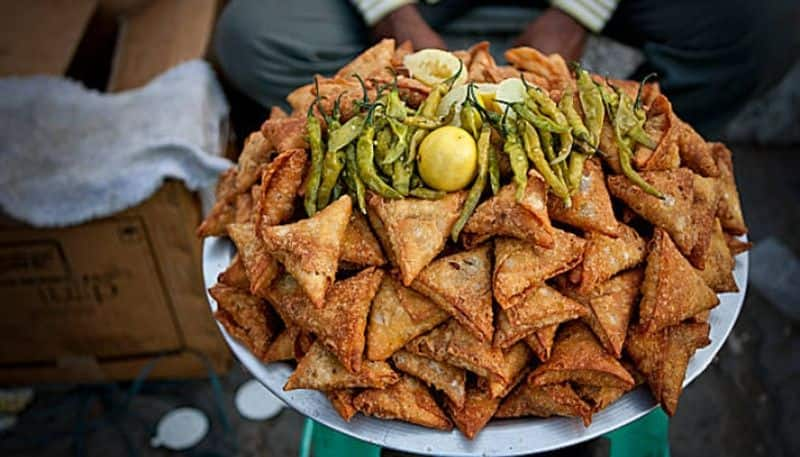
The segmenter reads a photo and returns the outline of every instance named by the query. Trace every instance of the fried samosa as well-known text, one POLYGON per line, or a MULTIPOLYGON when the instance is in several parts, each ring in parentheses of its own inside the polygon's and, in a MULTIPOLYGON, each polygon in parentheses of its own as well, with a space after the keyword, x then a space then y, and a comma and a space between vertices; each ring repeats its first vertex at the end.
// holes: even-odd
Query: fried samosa
POLYGON ((583 256, 585 241, 581 238, 567 232, 554 228, 554 247, 550 249, 545 248, 511 238, 499 238, 495 240, 493 283, 493 290, 495 298, 501 307, 506 309, 521 303, 530 291, 538 287, 546 280, 571 269, 580 263, 583 256))
POLYGON ((489 256, 489 245, 484 245, 474 249, 443 257, 433 262, 420 272, 411 287, 428 297, 435 303, 450 314, 476 337, 484 341, 491 341, 494 330, 493 320, 491 284, 491 262, 489 256))
POLYGON ((288 379, 284 387, 285 391, 297 389, 311 389, 323 391, 330 391, 348 388, 373 388, 382 389, 399 381, 400 377, 386 362, 378 361, 364 361, 357 372, 350 372, 339 362, 338 358, 326 349, 318 340, 313 344, 309 350, 299 362, 295 370, 288 379))
POLYGON ((466 373, 464 369, 457 367, 406 351, 401 349, 392 355, 392 360, 396 368, 423 381, 429 386, 443 392, 452 403, 459 406, 463 405, 465 398, 466 373))
POLYGON ((614 215, 613 209, 601 165, 596 159, 589 159, 585 164, 579 186, 576 192, 571 195, 571 204, 568 208, 564 206, 563 200, 550 193, 547 200, 549 215, 553 220, 567 224, 587 232, 599 232, 614 238, 619 233, 618 222, 614 215))
POLYGON ((427 332, 448 319, 449 315, 427 298, 416 292, 403 286, 390 275, 385 275, 378 291, 374 299, 367 329, 367 359, 372 360, 384 360, 414 338, 427 332), (407 311, 410 307, 414 309, 417 317, 407 311), (409 305, 403 306, 404 301, 409 305))
POLYGON ((589 328, 583 323, 573 322, 563 326, 559 331, 554 344, 552 354, 548 361, 538 366, 529 376, 529 382, 535 386, 541 386, 549 384, 557 384, 569 381, 580 384, 615 387, 629 390, 634 384, 633 378, 617 360, 605 351, 589 328))
POLYGON ((479 205, 467 222, 462 233, 462 239, 465 246, 470 247, 475 246, 492 237, 499 236, 507 236, 526 241, 549 248, 554 246, 553 230, 547 210, 546 200, 547 194, 547 185, 542 177, 536 171, 531 170, 522 200, 518 201, 515 196, 516 190, 516 184, 512 183, 502 187, 497 194, 479 205))
POLYGON ((403 284, 409 286, 416 277, 441 251, 459 214, 465 196, 465 192, 450 193, 439 200, 426 200, 411 198, 396 200, 385 199, 375 194, 369 194, 367 201, 370 222, 391 262, 400 269, 403 284))
POLYGON ((299 283, 313 304, 318 308, 324 305, 326 292, 334 281, 346 229, 349 222, 352 208, 350 196, 345 195, 310 218, 286 225, 263 227, 262 232, 264 244, 268 252, 282 263, 286 269, 299 283))
POLYGON ((357 410, 365 414, 384 419, 400 420, 426 427, 442 430, 448 430, 452 429, 452 424, 445 414, 437 404, 426 387, 413 377, 405 375, 401 377, 400 381, 386 388, 380 389, 368 389, 360 393, 354 398, 353 403, 357 410))
POLYGON ((644 281, 641 288, 642 292, 639 315, 639 321, 645 331, 654 332, 678 323, 696 314, 714 307, 719 303, 718 297, 708 286, 703 279, 678 250, 666 231, 656 228, 651 242, 652 248, 648 258, 644 281))
POLYGON ((367 318, 372 300, 375 295, 384 274, 382 270, 371 267, 352 277, 336 282, 327 296, 324 308, 316 308, 290 275, 286 274, 276 280, 272 287, 267 292, 267 297, 288 325, 296 325, 307 331, 316 334, 320 341, 337 356, 347 370, 357 372, 362 360, 365 344, 365 334, 367 318))

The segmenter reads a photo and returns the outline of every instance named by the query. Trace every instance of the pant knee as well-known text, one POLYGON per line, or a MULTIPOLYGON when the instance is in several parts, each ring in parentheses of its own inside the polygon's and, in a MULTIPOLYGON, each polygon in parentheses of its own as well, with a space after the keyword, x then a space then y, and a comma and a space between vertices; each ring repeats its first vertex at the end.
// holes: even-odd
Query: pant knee
POLYGON ((311 81, 314 74, 331 74, 346 63, 364 47, 365 35, 360 19, 346 2, 333 2, 325 0, 313 0, 302 2, 294 2, 259 0, 232 0, 220 16, 215 33, 213 44, 214 51, 224 74, 235 87, 264 106, 284 105, 284 97, 292 90, 311 81))

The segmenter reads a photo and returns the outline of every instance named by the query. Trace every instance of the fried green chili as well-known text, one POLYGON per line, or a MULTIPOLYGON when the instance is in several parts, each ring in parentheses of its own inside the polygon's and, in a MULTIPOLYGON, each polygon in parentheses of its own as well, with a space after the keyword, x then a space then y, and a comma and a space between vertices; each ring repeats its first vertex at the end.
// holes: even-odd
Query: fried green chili
POLYGON ((500 173, 496 147, 490 144, 488 160, 489 179, 490 183, 491 190, 493 195, 496 195, 500 188, 500 173))
MULTIPOLYGON (((379 127, 379 123, 375 122, 375 127, 374 152, 375 160, 383 173, 387 175, 387 171, 392 168, 384 165, 385 159, 390 153, 392 138, 392 134, 388 125, 386 125, 382 128, 379 127)), ((385 121, 380 123, 385 125, 385 121)))
POLYGON ((578 93, 585 120, 585 124, 590 136, 589 143, 593 149, 597 148, 599 144, 605 113, 605 109, 601 92, 587 71, 579 67, 576 69, 577 77, 577 83, 578 93))
MULTIPOLYGON (((617 122, 616 115, 612 122, 612 125, 619 152, 618 160, 623 173, 628 179, 639 187, 648 194, 655 196, 659 198, 663 198, 663 194, 657 189, 641 177, 632 166, 632 151, 629 142, 624 138, 618 122, 617 122)), ((621 106, 622 108, 622 101, 618 106, 618 113, 621 106)))
POLYGON ((367 187, 373 191, 387 198, 397 199, 403 197, 400 193, 384 182, 376 170, 374 161, 375 155, 375 147, 374 143, 375 129, 373 122, 373 117, 375 109, 382 105, 374 104, 370 109, 367 115, 365 122, 364 130, 358 140, 356 150, 356 159, 359 176, 367 187))
POLYGON ((328 131, 328 147, 323 159, 323 164, 317 202, 317 210, 323 209, 331 200, 331 195, 338 181, 340 174, 344 167, 345 156, 344 151, 338 150, 331 147, 331 133, 341 128, 339 117, 339 112, 341 96, 337 99, 334 105, 332 115, 326 118, 328 131))
POLYGON ((556 103, 543 91, 537 87, 528 86, 523 77, 522 79, 528 89, 527 88, 527 93, 531 100, 534 101, 539 110, 543 115, 548 117, 558 126, 564 129, 570 128, 564 115, 559 109, 556 103))
POLYGON ((392 164, 393 168, 392 179, 392 185, 398 192, 404 196, 409 194, 410 182, 413 171, 413 163, 411 166, 402 161, 398 160, 392 164))
POLYGON ((568 170, 566 178, 567 184, 570 190, 574 192, 578 189, 583 173, 584 164, 588 157, 588 155, 579 151, 573 151, 569 159, 568 170))
MULTIPOLYGON (((569 127, 565 125, 559 125, 555 122, 547 117, 540 114, 539 113, 537 105, 531 100, 527 100, 526 102, 521 102, 511 103, 510 105, 518 117, 519 117, 534 125, 538 129, 543 130, 547 130, 554 133, 563 133, 569 130, 569 127)), ((507 103, 503 101, 498 101, 498 103, 507 103)))
POLYGON ((491 127, 487 124, 481 128, 477 144, 478 160, 478 168, 477 175, 464 202, 461 212, 451 231, 451 238, 453 242, 457 242, 461 231, 477 206, 486 186, 488 172, 489 154, 491 134, 491 127))
POLYGON ((305 184, 304 207, 306 212, 309 217, 314 215, 317 210, 317 197, 320 184, 323 166, 323 153, 321 125, 319 119, 314 115, 313 110, 319 99, 319 97, 309 108, 307 115, 306 126, 306 136, 310 147, 311 161, 307 178, 305 184))
POLYGON ((527 156, 555 194, 563 200, 567 206, 571 205, 569 192, 565 184, 555 173, 546 159, 539 137, 535 128, 529 123, 523 120, 519 124, 519 128, 522 132, 523 145, 527 156))
POLYGON ((345 171, 348 181, 352 181, 348 185, 354 194, 360 210, 363 214, 366 214, 365 191, 365 186, 358 173, 356 147, 353 143, 352 143, 345 147, 346 165, 346 169, 345 171))
POLYGON ((364 118, 361 116, 354 116, 337 129, 329 129, 328 134, 328 149, 336 151, 343 149, 348 144, 356 140, 360 134, 363 127, 364 118))
POLYGON ((587 128, 576 109, 574 103, 574 95, 572 91, 568 89, 562 96, 562 98, 559 103, 559 107, 563 112, 575 138, 585 142, 591 142, 590 134, 587 128))
POLYGON ((413 164, 416 158, 417 151, 423 139, 427 136, 428 132, 423 129, 415 129, 411 135, 411 139, 409 142, 409 146, 408 153, 404 162, 408 165, 413 164))
POLYGON ((527 184, 528 159, 522 146, 517 128, 513 123, 506 119, 504 123, 504 139, 503 150, 508 156, 513 174, 513 180, 516 186, 515 199, 520 202, 524 196, 527 184))
POLYGON ((480 112, 475 105, 476 103, 474 93, 474 84, 470 83, 467 89, 467 96, 462 104, 462 108, 460 114, 460 118, 461 126, 471 134, 477 140, 479 137, 483 122, 480 112))

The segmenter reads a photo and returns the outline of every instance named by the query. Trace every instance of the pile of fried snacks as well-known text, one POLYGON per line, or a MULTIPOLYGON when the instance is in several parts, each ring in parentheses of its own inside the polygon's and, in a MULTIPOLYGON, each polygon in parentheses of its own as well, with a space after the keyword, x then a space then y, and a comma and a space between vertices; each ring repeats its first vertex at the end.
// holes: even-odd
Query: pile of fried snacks
POLYGON ((735 292, 734 256, 751 247, 736 237, 746 233, 729 150, 722 144, 708 142, 678 118, 656 82, 610 80, 527 47, 507 50, 508 67, 495 64, 485 43, 450 54, 457 61, 437 78, 410 71, 411 46, 384 39, 329 78, 318 77, 289 95, 290 115, 275 107, 260 130, 248 136, 237 165, 220 176, 215 206, 197 231, 200 236, 228 236, 238 252, 210 292, 219 305, 215 316, 227 331, 265 363, 289 361, 297 365, 283 389, 314 389, 324 392, 345 421, 358 413, 443 430, 455 427, 471 439, 493 418, 571 416, 590 424, 592 416, 643 382, 670 416, 676 412, 687 365, 696 350, 709 344, 709 311, 720 303, 716 293, 735 292), (416 150, 427 135, 442 126, 456 126, 469 133, 477 146, 477 164, 470 185, 448 192, 429 187, 421 178, 416 150))

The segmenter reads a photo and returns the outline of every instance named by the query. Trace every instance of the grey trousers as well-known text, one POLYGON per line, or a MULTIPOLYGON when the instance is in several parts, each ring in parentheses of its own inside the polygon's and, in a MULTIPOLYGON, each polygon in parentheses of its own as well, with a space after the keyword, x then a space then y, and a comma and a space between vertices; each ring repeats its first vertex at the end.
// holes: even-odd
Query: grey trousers
MULTIPOLYGON (((771 0, 760 2, 744 0, 622 0, 602 34, 642 50, 646 61, 631 77, 636 78, 652 71, 658 73, 660 82, 678 114, 708 137, 716 137, 748 100, 776 84, 800 55, 800 2, 796 0, 771 0)), ((285 105, 284 97, 294 88, 308 83, 314 74, 331 75, 368 46, 368 31, 355 10, 346 0, 232 0, 221 14, 212 46, 226 79, 240 91, 263 106, 285 105)), ((420 4, 422 14, 452 47, 464 47, 463 36, 477 40, 492 38, 494 51, 501 51, 544 3, 535 1, 494 2, 459 0, 445 0, 435 5, 420 4)))

